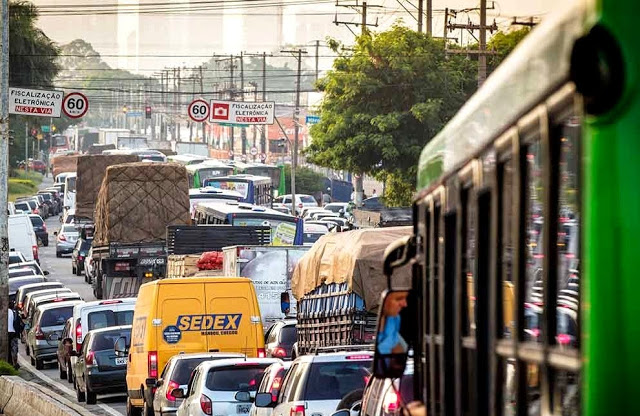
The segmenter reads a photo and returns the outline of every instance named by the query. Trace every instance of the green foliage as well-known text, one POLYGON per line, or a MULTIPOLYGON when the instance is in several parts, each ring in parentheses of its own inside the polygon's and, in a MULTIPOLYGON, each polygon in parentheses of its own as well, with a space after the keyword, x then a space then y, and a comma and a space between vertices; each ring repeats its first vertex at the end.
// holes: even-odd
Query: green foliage
POLYGON ((13 201, 19 197, 32 195, 36 193, 38 189, 37 185, 31 180, 23 179, 9 178, 8 182, 9 194, 9 200, 13 201))
MULTIPOLYGON (((388 186, 392 201, 406 201, 403 189, 415 189, 417 161, 423 147, 455 113, 474 90, 476 69, 474 62, 462 56, 445 56, 443 42, 396 24, 390 31, 360 37, 354 50, 348 54, 341 52, 332 69, 318 83, 318 87, 326 94, 320 107, 321 121, 310 129, 314 140, 306 151, 308 160, 318 165, 360 173, 389 175, 394 178, 388 186), (389 189, 396 184, 402 187, 396 191, 389 189)), ((335 52, 341 48, 334 41, 335 52)))
POLYGON ((37 172, 30 171, 26 172, 22 169, 14 169, 11 174, 11 178, 18 180, 29 181, 37 185, 41 183, 43 179, 43 175, 41 173, 37 172))
POLYGON ((515 48, 520 41, 530 33, 531 29, 527 27, 507 32, 500 31, 493 35, 487 45, 487 49, 497 52, 496 55, 491 55, 488 60, 488 73, 492 72, 515 48))
POLYGON ((17 376, 18 372, 12 365, 7 362, 3 360, 0 360, 0 376, 17 376))
MULTIPOLYGON (((323 191, 324 183, 324 176, 308 168, 298 166, 296 170, 296 193, 303 194, 311 194, 323 191)), ((285 193, 291 193, 291 165, 285 165, 285 181, 286 189, 285 193)))

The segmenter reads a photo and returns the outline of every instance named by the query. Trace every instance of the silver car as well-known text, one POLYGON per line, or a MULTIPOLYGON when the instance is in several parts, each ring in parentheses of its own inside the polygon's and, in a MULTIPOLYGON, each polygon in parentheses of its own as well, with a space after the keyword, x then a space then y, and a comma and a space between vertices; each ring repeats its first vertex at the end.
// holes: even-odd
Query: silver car
POLYGON ((79 237, 79 233, 75 226, 68 224, 64 224, 59 231, 53 233, 56 238, 56 256, 61 258, 63 254, 71 254, 79 237))
POLYGON ((39 370, 44 368, 44 361, 53 361, 57 359, 57 350, 60 337, 66 321, 72 316, 74 306, 84 301, 79 300, 73 301, 65 301, 43 305, 36 309, 33 320, 33 325, 30 329, 27 335, 27 346, 31 360, 31 364, 39 370))
POLYGON ((156 383, 157 389, 154 396, 153 407, 155 415, 175 415, 178 408, 183 400, 173 397, 171 393, 174 389, 179 388, 186 391, 190 376, 194 369, 202 362, 222 359, 237 358, 243 358, 244 354, 234 353, 192 353, 188 354, 180 354, 172 356, 165 366, 160 378, 156 383))

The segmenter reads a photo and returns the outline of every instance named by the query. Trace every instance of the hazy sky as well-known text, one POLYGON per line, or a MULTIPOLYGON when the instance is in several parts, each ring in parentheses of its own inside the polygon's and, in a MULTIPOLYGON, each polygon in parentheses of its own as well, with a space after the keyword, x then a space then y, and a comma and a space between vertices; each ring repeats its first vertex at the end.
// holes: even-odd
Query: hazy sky
MULTIPOLYGON (((249 9, 245 8, 233 9, 226 7, 224 11, 200 11, 189 14, 149 14, 141 15, 129 14, 118 17, 113 14, 99 15, 72 15, 72 12, 91 10, 90 5, 121 4, 137 4, 138 0, 34 0, 35 5, 43 7, 39 24, 48 36, 61 45, 80 38, 90 42, 109 64, 132 70, 181 64, 194 65, 203 61, 214 53, 228 53, 273 51, 279 49, 278 43, 306 45, 311 45, 312 41, 330 36, 349 43, 354 37, 344 25, 338 26, 332 25, 336 8, 333 1, 303 6, 286 6, 280 23, 276 8, 249 9), (154 55, 148 58, 133 60, 132 55, 154 55), (250 18, 243 18, 242 14, 247 12, 260 13, 250 18), (283 28, 281 33, 275 29, 279 24, 283 28), (59 10, 48 6, 62 6, 59 10), (294 12, 299 14, 297 18, 291 16, 294 12)), ((489 24, 495 19, 502 28, 507 28, 513 16, 535 16, 543 19, 552 10, 559 0, 501 0, 493 2, 488 1, 489 7, 494 3, 494 8, 488 11, 489 24)), ((416 26, 415 20, 403 10, 399 1, 411 12, 415 12, 417 1, 396 0, 369 0, 369 6, 380 5, 382 9, 370 7, 369 23, 378 20, 381 30, 400 18, 408 25, 416 26)), ((473 8, 479 6, 479 0, 433 0, 434 5, 433 29, 435 36, 442 36, 444 22, 444 8, 460 9, 473 8)), ((355 11, 345 8, 337 8, 342 13, 337 20, 355 22, 361 20, 355 11)), ((140 4, 166 2, 174 5, 169 7, 183 7, 189 0, 140 0, 140 4)), ((458 14, 457 22, 465 23, 468 18, 477 21, 478 11, 458 14)), ((285 5, 310 0, 283 0, 285 5)), ((331 63, 325 59, 320 65, 325 68, 331 63)), ((358 27, 350 26, 355 31, 360 31, 358 27)), ((276 0, 263 0, 271 4, 276 0)), ((463 40, 470 38, 465 33, 463 40)), ((234 4, 239 4, 241 0, 236 0, 234 4)))

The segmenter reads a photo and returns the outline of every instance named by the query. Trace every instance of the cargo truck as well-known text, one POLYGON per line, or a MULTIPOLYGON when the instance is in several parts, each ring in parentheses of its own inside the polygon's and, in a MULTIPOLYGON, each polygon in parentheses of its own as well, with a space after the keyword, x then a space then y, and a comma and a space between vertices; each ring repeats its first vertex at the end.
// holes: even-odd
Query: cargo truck
POLYGON ((145 149, 149 149, 147 137, 143 136, 117 136, 117 149, 129 149, 134 150, 145 149))
POLYGON ((112 145, 117 146, 118 137, 129 137, 131 133, 130 134, 130 130, 126 129, 103 128, 99 129, 99 144, 104 145, 112 145))
POLYGON ((191 142, 176 142, 174 146, 174 150, 178 155, 189 154, 206 157, 209 157, 209 147, 207 143, 191 142))
MULTIPOLYGON (((300 260, 295 269, 291 283, 292 292, 297 302, 297 341, 293 351, 294 357, 314 352, 321 348, 351 345, 371 344, 375 341, 377 314, 381 295, 388 285, 382 269, 384 251, 390 243, 411 233, 412 227, 370 228, 369 229, 327 234, 319 239, 300 260)), ((405 281, 410 284, 410 269, 406 267, 397 271, 393 278, 398 282, 405 281)))
POLYGON ((108 167, 98 195, 95 213, 95 230, 93 244, 93 255, 95 271, 94 294, 98 299, 136 296, 140 285, 145 282, 165 276, 167 251, 166 242, 166 230, 168 225, 186 225, 190 224, 188 184, 185 167, 177 164, 135 162, 108 167))

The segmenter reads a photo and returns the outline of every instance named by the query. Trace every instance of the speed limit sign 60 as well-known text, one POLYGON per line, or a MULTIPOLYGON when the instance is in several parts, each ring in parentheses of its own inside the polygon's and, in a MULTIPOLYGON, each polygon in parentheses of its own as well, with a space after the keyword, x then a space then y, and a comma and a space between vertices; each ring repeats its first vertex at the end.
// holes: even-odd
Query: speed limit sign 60
POLYGON ((88 110, 89 104, 87 97, 81 93, 77 92, 72 92, 65 96, 62 105, 62 109, 65 115, 70 118, 78 118, 82 117, 86 114, 88 110))
POLYGON ((202 122, 208 119, 209 113, 209 106, 207 102, 203 100, 195 100, 189 104, 188 110, 188 114, 191 119, 196 122, 202 122))

